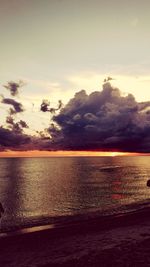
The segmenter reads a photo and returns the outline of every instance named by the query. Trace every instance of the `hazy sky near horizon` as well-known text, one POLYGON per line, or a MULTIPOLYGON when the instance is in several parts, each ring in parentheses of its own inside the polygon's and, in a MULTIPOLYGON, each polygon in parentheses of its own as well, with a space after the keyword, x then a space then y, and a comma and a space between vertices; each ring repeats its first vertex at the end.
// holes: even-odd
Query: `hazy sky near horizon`
MULTIPOLYGON (((39 110, 41 101, 48 98, 53 106, 57 106, 57 101, 61 98, 64 104, 77 92, 84 88, 89 94, 93 91, 101 90, 104 78, 110 76, 115 79, 111 82, 120 89, 124 95, 131 93, 135 96, 138 102, 150 100, 150 76, 149 72, 150 66, 150 55, 149 51, 150 43, 150 19, 149 15, 150 3, 148 0, 130 0, 125 1, 121 0, 107 0, 103 1, 99 0, 54 0, 0 0, 0 32, 1 36, 0 49, 0 83, 1 89, 0 93, 8 97, 8 92, 1 86, 12 80, 17 81, 20 79, 26 82, 26 86, 22 87, 18 99, 22 102, 26 109, 25 113, 21 115, 30 125, 33 130, 40 129, 47 126, 49 122, 49 114, 42 114, 39 110)), ((6 107, 1 107, 1 124, 5 120, 6 107)))

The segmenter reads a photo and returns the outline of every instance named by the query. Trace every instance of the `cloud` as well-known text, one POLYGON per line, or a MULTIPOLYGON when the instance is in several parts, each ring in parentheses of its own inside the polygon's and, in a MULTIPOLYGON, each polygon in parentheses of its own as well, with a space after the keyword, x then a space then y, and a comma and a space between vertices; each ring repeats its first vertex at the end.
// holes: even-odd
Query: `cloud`
POLYGON ((29 127, 25 121, 21 120, 20 119, 19 123, 22 128, 29 128, 29 127))
POLYGON ((10 92, 12 96, 16 96, 19 92, 19 88, 20 88, 26 84, 21 80, 18 82, 19 83, 11 81, 6 84, 8 85, 4 85, 5 88, 10 91, 10 92))
MULTIPOLYGON (((24 129, 28 127, 27 123, 23 120, 22 119, 16 122, 15 120, 16 118, 16 114, 21 113, 24 111, 23 105, 19 102, 11 98, 6 98, 2 95, 0 95, 0 102, 7 105, 11 106, 8 110, 9 115, 7 116, 6 117, 6 122, 5 126, 0 126, 0 150, 4 150, 8 148, 13 149, 21 149, 24 145, 24 149, 31 141, 32 137, 30 137, 25 134, 24 133, 24 129)), ((11 95, 15 96, 18 94, 18 90, 20 86, 23 86, 23 82, 19 80, 19 83, 11 82, 9 82, 7 86, 3 86, 10 90, 11 95)))
POLYGON ((24 111, 23 105, 15 100, 10 98, 4 98, 2 95, 1 97, 1 101, 4 105, 5 104, 13 106, 9 109, 10 114, 14 114, 19 113, 24 111))
POLYGON ((85 90, 83 90, 75 94, 74 98, 69 101, 65 107, 61 109, 58 115, 53 116, 54 126, 49 128, 49 132, 52 133, 53 141, 59 149, 82 150, 104 150, 125 151, 150 152, 150 110, 149 112, 150 102, 146 102, 138 103, 132 94, 128 94, 127 96, 122 96, 120 90, 111 86, 109 82, 104 83, 102 91, 95 91, 88 95, 85 90))
POLYGON ((6 129, 1 126, 0 129, 0 150, 4 150, 8 148, 12 149, 17 148, 15 149, 19 149, 20 146, 27 144, 30 142, 30 137, 24 134, 18 133, 17 133, 14 131, 7 129, 6 129))
POLYGON ((20 122, 15 122, 13 117, 11 116, 7 116, 6 118, 6 122, 8 125, 9 129, 13 131, 15 133, 20 133, 20 134, 22 133, 24 128, 28 128, 28 126, 26 122, 22 120, 18 121, 20 122))
POLYGON ((8 149, 6 148, 25 150, 29 149, 52 150, 84 150, 107 151, 141 152, 150 152, 150 101, 141 102, 137 102, 135 98, 132 94, 122 95, 119 89, 112 86, 109 81, 113 79, 109 77, 104 82, 102 91, 97 90, 89 94, 84 90, 77 92, 73 98, 69 100, 67 104, 63 107, 61 101, 58 101, 57 107, 51 107, 49 101, 45 100, 44 99, 40 107, 42 112, 48 112, 52 113, 50 126, 42 131, 38 132, 38 136, 28 136, 24 134, 24 129, 29 127, 24 120, 14 121, 17 117, 16 114, 24 111, 22 104, 10 98, 5 98, 1 95, 1 103, 10 105, 9 114, 6 118, 6 126, 0 126, 0 149, 8 149))
POLYGON ((58 101, 58 107, 56 108, 50 108, 50 102, 47 100, 43 100, 41 104, 40 110, 43 112, 49 112, 53 114, 55 114, 55 112, 61 109, 63 105, 61 100, 58 101))

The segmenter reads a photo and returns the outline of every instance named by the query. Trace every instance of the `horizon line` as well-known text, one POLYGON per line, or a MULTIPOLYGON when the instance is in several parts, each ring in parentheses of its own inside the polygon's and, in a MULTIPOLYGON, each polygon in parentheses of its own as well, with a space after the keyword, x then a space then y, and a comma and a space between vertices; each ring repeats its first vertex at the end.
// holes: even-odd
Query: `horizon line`
POLYGON ((74 157, 85 157, 83 156, 90 157, 104 157, 111 156, 109 157, 122 156, 149 156, 150 154, 150 153, 146 153, 130 152, 109 151, 75 151, 59 150, 55 151, 39 150, 34 150, 20 151, 12 150, 9 150, 5 151, 0 151, 0 158, 4 158, 4 157, 8 158, 27 157, 25 158, 32 157, 74 157))

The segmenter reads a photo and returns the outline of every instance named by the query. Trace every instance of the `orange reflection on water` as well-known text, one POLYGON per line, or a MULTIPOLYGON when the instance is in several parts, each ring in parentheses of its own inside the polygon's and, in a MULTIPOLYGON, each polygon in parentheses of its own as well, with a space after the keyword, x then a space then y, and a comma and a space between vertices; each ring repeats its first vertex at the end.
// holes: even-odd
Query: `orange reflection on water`
POLYGON ((123 188, 123 184, 122 181, 117 179, 117 180, 112 181, 112 191, 111 198, 114 200, 118 200, 125 199, 125 194, 119 193, 123 191, 122 186, 123 188))
POLYGON ((117 200, 123 199, 125 197, 121 194, 112 194, 112 199, 117 200))

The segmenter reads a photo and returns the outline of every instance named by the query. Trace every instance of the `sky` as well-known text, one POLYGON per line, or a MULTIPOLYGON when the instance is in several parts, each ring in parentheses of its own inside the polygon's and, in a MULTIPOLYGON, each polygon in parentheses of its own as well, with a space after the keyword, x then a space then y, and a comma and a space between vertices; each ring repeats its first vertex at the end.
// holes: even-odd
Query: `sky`
MULTIPOLYGON (((51 112, 43 112, 39 109, 43 99, 49 99, 51 108, 57 109, 59 99, 63 102, 64 108, 74 96, 78 92, 84 89, 88 95, 95 91, 102 92, 104 89, 104 79, 108 77, 112 77, 111 84, 111 88, 119 88, 121 93, 119 97, 127 98, 128 94, 133 94, 137 103, 142 102, 146 102, 150 100, 150 76, 149 72, 150 66, 150 56, 149 52, 150 42, 150 20, 149 16, 150 2, 147 0, 130 0, 125 1, 119 0, 104 1, 98 0, 57 0, 53 1, 49 0, 0 0, 0 32, 1 36, 0 49, 0 93, 1 97, 0 112, 1 138, 6 140, 8 135, 12 135, 10 139, 0 143, 2 149, 19 149, 20 145, 14 138, 19 135, 23 135, 34 136, 26 148, 26 141, 21 142, 21 149, 43 149, 43 145, 39 145, 38 132, 43 132, 52 122, 53 124, 51 112), (19 94, 11 95, 9 90, 5 87, 10 80, 19 83, 20 79, 25 84, 19 88, 19 94), (22 104, 24 111, 18 112, 14 114, 10 114, 10 106, 14 108, 13 104, 4 103, 6 98, 12 99, 22 104), (16 125, 14 130, 14 124, 23 120, 29 127, 24 127, 20 124, 16 125), (13 116, 13 125, 10 121, 6 123, 6 117, 13 116), (18 126, 18 132, 15 131, 18 126)), ((46 134, 44 131, 46 145, 44 145, 44 149, 80 149, 80 146, 73 145, 79 141, 79 137, 72 135, 71 129, 66 127, 65 121, 60 121, 60 117, 67 111, 57 110, 54 122, 58 127, 52 135, 50 128, 46 134), (63 140, 68 140, 68 135, 75 140, 69 142, 69 148, 62 145, 63 140), (47 145, 51 140, 46 140, 49 136, 54 138, 54 144, 47 145), (58 139, 58 130, 62 132, 58 139)), ((142 113, 143 126, 140 125, 140 132, 138 132, 138 139, 140 135, 147 140, 149 128, 149 119, 148 115, 143 115, 143 111, 148 113, 149 108, 149 104, 147 104, 144 111, 139 108, 140 118, 136 117, 136 121, 141 120, 141 111, 142 113)), ((106 123, 102 122, 102 118, 98 114, 100 122, 98 127, 103 128, 106 136, 107 125, 110 132, 110 125, 108 119, 106 123)), ((149 151, 149 141, 146 140, 145 148, 136 149, 136 145, 131 150, 149 151)), ((88 140, 82 149, 92 149, 88 140)), ((103 146, 101 142, 102 149, 116 149, 113 146, 103 146)), ((85 107, 86 113, 92 113, 92 107, 85 107)), ((116 100, 109 98, 109 103, 116 105, 116 100)), ((121 145, 116 142, 117 149, 125 150, 121 145)), ((71 113, 69 116, 81 115, 76 110, 76 114, 71 113)), ((132 136, 131 126, 127 137, 132 136)), ((101 147, 94 145, 93 149, 100 149, 101 147)), ((105 142, 99 129, 99 135, 105 142)), ((97 117, 98 110, 93 113, 97 117)), ((77 132, 77 128, 73 129, 73 133, 77 132)), ((93 138, 97 138, 92 131, 93 138)), ((121 135, 117 131, 117 137, 121 135)), ((83 110, 80 109, 83 117, 83 110)), ((24 140, 29 140, 26 136, 24 140)), ((119 109, 121 105, 117 104, 119 109)), ((120 120, 124 120, 121 116, 120 120)), ((81 100, 84 102, 85 98, 81 100)))

